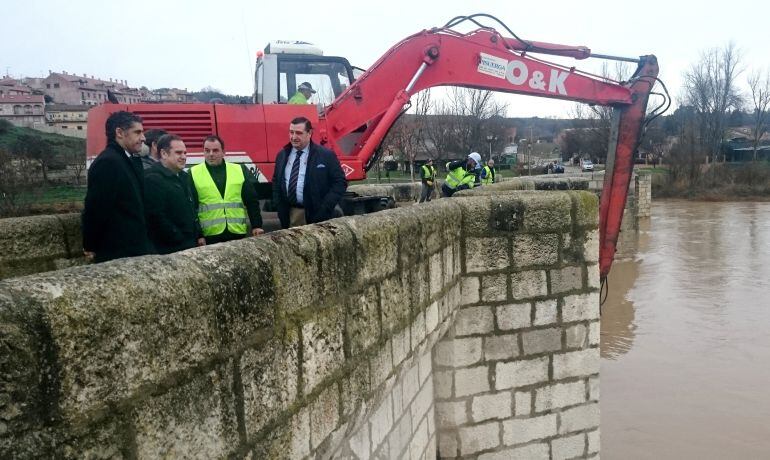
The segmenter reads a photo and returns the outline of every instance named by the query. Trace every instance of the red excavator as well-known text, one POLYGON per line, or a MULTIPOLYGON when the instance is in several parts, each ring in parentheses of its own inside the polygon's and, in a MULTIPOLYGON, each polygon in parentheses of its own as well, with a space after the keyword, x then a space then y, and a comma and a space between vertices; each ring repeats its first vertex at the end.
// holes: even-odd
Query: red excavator
POLYGON ((457 86, 560 99, 614 108, 603 191, 600 203, 600 274, 605 278, 612 262, 633 167, 633 156, 646 124, 665 110, 669 97, 651 113, 647 113, 647 101, 658 78, 657 59, 652 55, 630 58, 594 54, 587 47, 561 45, 521 39, 499 20, 487 14, 455 17, 442 27, 421 31, 404 39, 391 48, 366 71, 351 66, 345 58, 325 56, 319 49, 302 42, 272 42, 256 59, 254 104, 103 104, 89 110, 87 153, 90 161, 106 144, 103 127, 107 117, 115 111, 128 110, 143 117, 145 129, 161 128, 181 136, 188 148, 188 164, 203 162, 202 139, 213 132, 226 140, 228 161, 245 163, 254 169, 265 197, 269 195, 276 154, 287 142, 287 128, 291 119, 300 116, 310 119, 314 127, 313 140, 335 151, 349 180, 363 179, 376 161, 380 144, 396 120, 408 108, 411 97, 419 91, 438 86, 457 86), (637 63, 637 69, 627 82, 619 82, 543 60, 536 55, 553 55, 580 60, 590 58, 610 59, 637 63), (308 105, 286 104, 301 83, 309 83, 315 91, 308 105), (468 21, 479 27, 468 33, 457 32, 456 27, 468 21), (482 24, 481 20, 496 22, 509 36, 482 24))

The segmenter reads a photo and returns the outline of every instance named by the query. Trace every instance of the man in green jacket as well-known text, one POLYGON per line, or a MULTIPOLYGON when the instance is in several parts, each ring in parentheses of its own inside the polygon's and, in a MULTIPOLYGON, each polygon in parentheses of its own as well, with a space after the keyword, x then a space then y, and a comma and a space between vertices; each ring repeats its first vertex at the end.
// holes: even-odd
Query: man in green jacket
POLYGON ((224 161, 225 153, 224 141, 218 136, 210 135, 203 142, 205 162, 190 168, 190 176, 193 184, 192 193, 203 235, 198 244, 213 244, 247 237, 250 222, 252 237, 264 233, 258 197, 253 182, 253 177, 245 166, 224 161))
POLYGON ((308 104, 311 96, 317 92, 312 88, 312 85, 308 82, 302 82, 298 87, 297 93, 296 93, 288 100, 288 104, 308 104))
POLYGON ((149 237, 158 253, 167 254, 195 247, 201 234, 193 201, 189 178, 183 169, 186 164, 186 146, 179 136, 167 134, 160 137, 157 141, 159 160, 145 171, 145 203, 149 237))
POLYGON ((442 188, 442 194, 446 197, 450 197, 456 192, 460 190, 469 189, 473 188, 478 177, 481 167, 481 159, 480 154, 476 152, 472 152, 465 160, 460 160, 453 162, 447 164, 448 173, 442 188))
POLYGON ((420 203, 431 200, 433 194, 436 172, 432 159, 428 159, 426 163, 420 167, 420 175, 422 184, 421 195, 419 201, 420 203))

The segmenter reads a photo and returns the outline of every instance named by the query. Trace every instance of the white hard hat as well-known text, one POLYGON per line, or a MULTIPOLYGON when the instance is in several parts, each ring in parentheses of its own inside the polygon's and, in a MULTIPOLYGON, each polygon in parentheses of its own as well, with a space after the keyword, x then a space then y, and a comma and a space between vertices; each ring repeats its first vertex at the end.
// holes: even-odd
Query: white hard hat
POLYGON ((477 165, 481 164, 481 158, 480 154, 476 152, 473 152, 468 155, 468 158, 473 159, 476 163, 477 165))

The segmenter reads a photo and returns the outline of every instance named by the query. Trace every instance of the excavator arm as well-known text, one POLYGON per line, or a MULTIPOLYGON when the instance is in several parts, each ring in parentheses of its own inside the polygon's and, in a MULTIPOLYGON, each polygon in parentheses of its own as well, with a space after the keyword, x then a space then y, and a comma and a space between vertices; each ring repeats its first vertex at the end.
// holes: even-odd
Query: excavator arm
POLYGON ((449 28, 425 30, 404 39, 389 50, 331 104, 326 107, 321 117, 321 140, 343 157, 367 165, 387 133, 413 95, 422 90, 438 86, 457 86, 559 99, 614 107, 614 116, 604 186, 600 203, 600 276, 606 277, 613 259, 633 166, 633 156, 642 135, 648 98, 658 74, 657 59, 653 56, 644 56, 636 60, 639 68, 627 83, 620 83, 540 59, 531 54, 546 54, 584 59, 593 56, 588 48, 527 41, 505 37, 492 28, 484 27, 463 35, 449 28), (361 133, 355 142, 340 142, 352 133, 361 133), (341 145, 352 145, 347 151, 341 145))

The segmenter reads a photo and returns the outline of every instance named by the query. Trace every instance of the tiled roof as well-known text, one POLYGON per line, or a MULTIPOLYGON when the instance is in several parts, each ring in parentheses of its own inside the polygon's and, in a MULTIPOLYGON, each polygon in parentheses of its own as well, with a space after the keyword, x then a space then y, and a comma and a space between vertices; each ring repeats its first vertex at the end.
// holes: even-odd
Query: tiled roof
POLYGON ((37 103, 44 104, 44 95, 5 95, 0 97, 0 103, 37 103))

